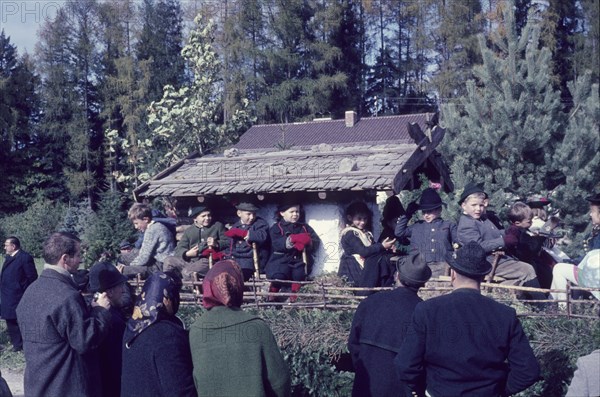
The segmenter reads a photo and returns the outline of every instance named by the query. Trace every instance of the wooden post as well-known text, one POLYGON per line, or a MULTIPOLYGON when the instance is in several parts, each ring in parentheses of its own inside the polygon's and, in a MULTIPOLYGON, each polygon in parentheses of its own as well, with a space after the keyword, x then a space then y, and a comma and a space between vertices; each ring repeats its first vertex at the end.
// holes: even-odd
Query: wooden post
POLYGON ((198 302, 200 303, 200 297, 202 294, 201 288, 200 285, 196 284, 200 282, 200 280, 199 276, 197 272, 192 272, 191 278, 192 278, 194 285, 194 290, 196 294, 198 302))
MULTIPOLYGON (((497 251, 493 253, 494 257, 494 259, 492 263, 492 268, 487 278, 487 282, 491 284, 493 282, 496 270, 498 265, 499 259, 504 253, 501 251, 497 251)), ((490 286, 487 290, 491 292, 492 288, 490 286)))
POLYGON ((255 271, 254 276, 257 281, 260 277, 259 264, 259 258, 258 253, 257 246, 255 242, 252 243, 253 259, 254 267, 255 271))
POLYGON ((566 287, 566 299, 567 317, 570 318, 571 318, 571 307, 572 309, 571 302, 571 291, 570 284, 571 283, 567 282, 566 287))

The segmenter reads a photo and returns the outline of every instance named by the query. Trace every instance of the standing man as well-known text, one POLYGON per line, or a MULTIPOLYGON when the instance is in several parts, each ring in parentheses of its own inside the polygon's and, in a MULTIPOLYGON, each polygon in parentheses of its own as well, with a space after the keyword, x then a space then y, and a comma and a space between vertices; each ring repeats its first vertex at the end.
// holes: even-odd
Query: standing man
POLYGON ((32 256, 28 253, 20 249, 20 242, 17 237, 11 236, 5 240, 4 245, 6 256, 0 275, 0 316, 6 321, 7 331, 13 347, 12 352, 22 351, 23 343, 21 333, 17 321, 16 309, 27 287, 36 280, 38 276, 32 256))
POLYGON ((446 396, 509 396, 524 390, 537 381, 540 371, 539 366, 514 310, 480 294, 480 284, 483 278, 491 269, 484 250, 478 243, 471 241, 458 250, 454 261, 450 261, 453 293, 433 298, 418 304, 415 309, 410 328, 394 363, 404 387, 404 396, 424 395, 425 391, 419 382, 425 375, 427 392, 431 397, 446 396))
POLYGON ((360 303, 354 316, 349 337, 348 347, 352 357, 355 373, 352 395, 358 397, 399 395, 400 381, 394 369, 393 361, 401 346, 411 319, 414 308, 422 300, 417 294, 418 290, 428 281, 432 274, 431 269, 420 254, 416 253, 405 257, 397 263, 396 277, 397 288, 391 291, 384 291, 371 295, 360 303))
POLYGON ((81 241, 71 233, 58 232, 51 235, 45 242, 43 247, 44 269, 40 276, 26 291, 17 308, 17 316, 23 337, 26 363, 24 378, 24 390, 26 396, 97 396, 101 394, 97 358, 94 349, 98 347, 108 333, 110 320, 110 304, 106 293, 100 294, 89 310, 71 276, 77 272, 81 259, 81 241))

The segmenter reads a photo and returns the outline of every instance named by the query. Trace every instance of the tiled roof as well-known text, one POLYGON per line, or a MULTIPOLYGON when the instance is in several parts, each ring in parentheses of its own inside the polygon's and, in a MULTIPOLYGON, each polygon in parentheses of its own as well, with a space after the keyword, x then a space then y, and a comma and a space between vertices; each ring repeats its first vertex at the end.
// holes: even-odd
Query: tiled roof
POLYGON ((137 195, 146 197, 169 196, 177 197, 203 195, 243 193, 270 193, 304 191, 387 190, 392 189, 395 177, 417 148, 415 143, 383 144, 334 146, 323 144, 304 150, 297 149, 281 151, 265 150, 259 153, 238 151, 237 156, 211 155, 186 160, 176 169, 164 174, 162 178, 151 180, 138 190, 137 195))
POLYGON ((409 135, 408 124, 417 123, 423 131, 427 129, 427 123, 434 117, 433 113, 416 114, 378 117, 359 119, 353 127, 346 127, 345 119, 331 120, 320 120, 307 122, 283 124, 255 125, 242 135, 241 139, 234 147, 241 150, 274 148, 278 143, 285 143, 286 146, 293 145, 292 147, 309 147, 313 145, 324 143, 332 145, 354 143, 366 143, 385 142, 408 143, 414 142, 409 135))

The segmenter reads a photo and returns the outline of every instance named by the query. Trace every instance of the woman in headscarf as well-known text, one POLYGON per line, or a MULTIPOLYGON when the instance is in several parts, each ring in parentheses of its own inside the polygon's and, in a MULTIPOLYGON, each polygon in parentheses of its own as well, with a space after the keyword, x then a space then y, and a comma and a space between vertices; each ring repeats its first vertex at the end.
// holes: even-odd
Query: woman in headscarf
POLYGON ((123 350, 121 392, 122 396, 138 396, 142 397, 157 396, 196 396, 192 374, 192 364, 187 331, 185 330, 182 322, 175 315, 179 309, 181 280, 176 276, 157 271, 145 281, 141 294, 137 300, 132 317, 128 321, 123 340, 124 345, 123 350))
POLYGON ((291 392, 291 381, 289 371, 270 329, 262 319, 244 312, 240 307, 242 303, 244 286, 243 277, 240 267, 232 260, 225 260, 217 263, 209 270, 203 281, 203 306, 208 310, 190 328, 190 342, 194 367, 193 374, 198 396, 289 396, 291 392))

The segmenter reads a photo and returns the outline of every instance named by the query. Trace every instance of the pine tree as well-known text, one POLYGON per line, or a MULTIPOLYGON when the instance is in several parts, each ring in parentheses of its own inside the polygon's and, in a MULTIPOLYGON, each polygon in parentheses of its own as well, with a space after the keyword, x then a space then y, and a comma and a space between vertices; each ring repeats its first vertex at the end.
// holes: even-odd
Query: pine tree
POLYGON ((580 255, 580 249, 585 230, 590 224, 589 211, 589 203, 584 199, 600 191, 600 183, 598 179, 600 172, 600 112, 599 85, 591 83, 592 72, 588 72, 575 81, 567 83, 573 100, 573 106, 570 111, 564 137, 557 149, 553 158, 563 179, 552 196, 555 207, 560 209, 561 219, 570 227, 570 231, 577 237, 571 246, 575 255, 580 255))
POLYGON ((443 145, 444 152, 451 163, 456 185, 461 188, 468 180, 485 181, 486 191, 491 194, 493 202, 502 205, 535 193, 542 193, 555 187, 557 182, 553 177, 554 165, 552 160, 556 139, 560 137, 562 119, 560 93, 552 88, 550 67, 551 53, 547 48, 540 48, 539 26, 531 19, 523 29, 521 36, 517 36, 511 6, 504 10, 504 35, 491 35, 489 44, 480 35, 480 46, 484 64, 473 68, 477 81, 471 80, 466 83, 466 95, 460 99, 459 104, 448 104, 442 107, 442 124, 447 127, 446 138, 443 145))
MULTIPOLYGON (((156 153, 160 152, 163 158, 154 165, 156 171, 168 166, 197 150, 202 155, 232 142, 250 125, 251 119, 246 109, 237 110, 228 121, 222 120, 223 90, 219 61, 213 47, 214 39, 214 25, 209 21, 204 21, 200 15, 195 21, 196 26, 190 33, 189 41, 182 52, 194 77, 192 83, 177 90, 171 86, 166 86, 161 100, 150 105, 148 122, 155 134, 150 150, 156 153)), ((246 107, 248 102, 244 100, 246 107)))

